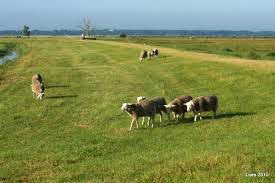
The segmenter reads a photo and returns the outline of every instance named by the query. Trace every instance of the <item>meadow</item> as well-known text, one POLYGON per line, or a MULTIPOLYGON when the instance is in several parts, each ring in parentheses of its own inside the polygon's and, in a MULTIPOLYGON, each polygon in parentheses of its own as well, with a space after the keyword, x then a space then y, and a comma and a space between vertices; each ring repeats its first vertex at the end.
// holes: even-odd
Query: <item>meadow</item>
POLYGON ((238 59, 210 54, 204 54, 172 48, 165 43, 153 44, 160 48, 160 57, 139 64, 138 58, 141 48, 152 48, 149 45, 108 41, 84 41, 73 38, 38 38, 27 39, 1 38, 0 43, 13 43, 20 47, 21 55, 16 61, 0 67, 4 71, 1 78, 0 93, 0 183, 17 182, 160 182, 274 182, 275 152, 275 121, 274 114, 275 108, 274 87, 275 61, 238 59), (142 127, 129 132, 131 118, 120 110, 123 102, 135 102, 137 96, 164 96, 168 102, 180 95, 192 95, 193 97, 214 94, 219 97, 219 107, 216 119, 212 120, 212 113, 202 113, 203 121, 193 122, 193 114, 187 113, 185 119, 179 122, 169 120, 164 115, 164 122, 159 124, 159 116, 156 117, 155 128, 142 127), (43 101, 33 100, 30 86, 31 77, 36 73, 40 73, 44 76, 46 89, 43 101))
POLYGON ((106 40, 110 40, 122 42, 127 42, 144 44, 169 47, 170 48, 175 48, 175 49, 192 51, 204 53, 209 53, 236 57, 252 59, 257 60, 275 60, 275 39, 251 38, 204 38, 206 37, 199 38, 193 37, 193 39, 189 39, 188 37, 173 36, 153 37, 130 36, 126 38, 112 37, 106 37, 102 39, 106 40))

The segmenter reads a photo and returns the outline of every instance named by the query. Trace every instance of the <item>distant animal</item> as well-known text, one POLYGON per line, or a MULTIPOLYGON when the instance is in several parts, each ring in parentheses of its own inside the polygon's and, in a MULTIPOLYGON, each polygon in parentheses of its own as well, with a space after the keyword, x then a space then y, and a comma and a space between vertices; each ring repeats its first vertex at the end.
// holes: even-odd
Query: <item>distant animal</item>
POLYGON ((37 80, 41 83, 43 83, 43 81, 42 76, 38 73, 34 75, 33 75, 32 79, 32 83, 36 80, 37 80))
MULTIPOLYGON (((154 103, 156 107, 156 113, 159 114, 160 114, 160 122, 162 122, 162 112, 166 113, 169 119, 170 119, 170 116, 165 106, 167 104, 165 98, 163 97, 156 96, 158 97, 155 97, 149 100, 149 101, 154 103)), ((146 97, 142 96, 138 97, 137 98, 138 103, 142 101, 145 101, 146 99, 146 97)), ((143 117, 142 124, 143 126, 145 118, 145 117, 143 117)))
POLYGON ((216 116, 216 112, 218 108, 218 100, 217 96, 200 96, 190 101, 185 104, 188 112, 193 111, 194 115, 194 119, 195 123, 198 115, 201 120, 202 120, 201 113, 202 112, 208 111, 212 111, 213 113, 213 118, 217 117, 216 116))
POLYGON ((159 55, 159 51, 156 47, 154 50, 153 48, 153 55, 158 56, 159 55))
POLYGON ((180 96, 178 97, 177 97, 171 102, 167 105, 164 105, 164 107, 166 107, 168 113, 172 112, 174 117, 174 119, 180 120, 178 119, 183 118, 184 118, 184 116, 187 111, 187 109, 185 105, 183 105, 193 99, 191 96, 180 96))
POLYGON ((140 54, 140 61, 141 61, 147 58, 148 55, 146 50, 142 50, 140 54))
POLYGON ((43 98, 45 89, 42 80, 43 82, 42 76, 39 74, 35 74, 32 78, 32 82, 31 87, 33 95, 33 99, 34 98, 42 100, 43 98))
POLYGON ((150 60, 154 55, 154 54, 153 50, 150 50, 148 56, 150 60))
POLYGON ((156 107, 154 103, 149 101, 143 100, 145 101, 141 101, 138 103, 133 103, 135 104, 129 103, 123 103, 121 109, 122 111, 126 112, 132 117, 132 121, 130 126, 129 131, 131 131, 134 123, 136 123, 136 127, 138 128, 138 123, 137 121, 139 117, 142 117, 147 116, 151 119, 148 120, 148 126, 150 126, 150 121, 152 129, 154 125, 154 120, 156 112, 156 107))

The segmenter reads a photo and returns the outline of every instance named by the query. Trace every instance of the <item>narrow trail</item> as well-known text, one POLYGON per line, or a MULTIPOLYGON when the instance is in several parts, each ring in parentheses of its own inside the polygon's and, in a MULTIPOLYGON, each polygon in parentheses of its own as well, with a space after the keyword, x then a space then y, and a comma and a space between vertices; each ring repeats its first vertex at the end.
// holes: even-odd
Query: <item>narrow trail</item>
POLYGON ((95 43, 107 44, 108 45, 118 46, 130 48, 137 48, 144 49, 155 48, 159 48, 161 53, 189 59, 196 60, 212 62, 216 62, 220 63, 220 62, 237 65, 243 67, 248 67, 256 69, 259 69, 267 71, 275 71, 275 61, 265 60, 255 60, 225 56, 213 54, 203 53, 194 52, 190 51, 183 51, 171 48, 168 48, 150 45, 145 45, 133 43, 126 43, 111 41, 106 41, 96 40, 95 43))

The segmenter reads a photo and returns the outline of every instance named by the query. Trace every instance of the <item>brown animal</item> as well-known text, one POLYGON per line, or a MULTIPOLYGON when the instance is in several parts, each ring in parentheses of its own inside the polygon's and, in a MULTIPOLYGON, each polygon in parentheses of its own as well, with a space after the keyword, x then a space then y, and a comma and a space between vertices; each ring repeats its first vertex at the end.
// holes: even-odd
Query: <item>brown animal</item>
POLYGON ((198 115, 202 121, 201 112, 209 111, 212 111, 213 113, 213 118, 217 117, 216 116, 216 112, 218 108, 218 100, 217 96, 200 96, 190 101, 185 104, 183 105, 185 105, 188 112, 193 111, 194 115, 194 119, 195 123, 198 115))
MULTIPOLYGON (((160 122, 162 122, 162 112, 166 113, 169 119, 170 119, 170 116, 165 106, 167 104, 166 101, 164 97, 160 97, 159 96, 155 97, 149 100, 154 103, 156 107, 156 113, 159 114, 160 114, 160 122)), ((137 96, 137 100, 138 102, 146 100, 146 97, 142 96, 138 97, 137 96)), ((144 118, 143 116, 142 124, 143 124, 145 119, 144 118)))
POLYGON ((153 129, 155 115, 156 113, 156 107, 154 103, 149 101, 141 101, 138 103, 133 104, 129 103, 123 103, 121 110, 128 113, 132 118, 131 127, 130 125, 129 131, 131 131, 133 126, 134 122, 136 123, 136 127, 138 128, 138 124, 137 121, 139 117, 149 116, 150 119, 148 121, 148 126, 150 126, 150 122, 151 122, 151 126, 153 129))
POLYGON ((33 95, 33 99, 34 98, 42 100, 43 98, 45 89, 43 84, 42 81, 42 76, 39 74, 35 74, 32 78, 32 82, 31 87, 33 95))
POLYGON ((172 112, 174 117, 174 119, 175 119, 179 120, 180 116, 182 118, 184 118, 185 112, 187 112, 187 109, 185 105, 183 105, 193 99, 191 96, 178 96, 180 97, 176 97, 176 99, 175 99, 167 105, 163 105, 166 107, 167 111, 168 112, 172 112))

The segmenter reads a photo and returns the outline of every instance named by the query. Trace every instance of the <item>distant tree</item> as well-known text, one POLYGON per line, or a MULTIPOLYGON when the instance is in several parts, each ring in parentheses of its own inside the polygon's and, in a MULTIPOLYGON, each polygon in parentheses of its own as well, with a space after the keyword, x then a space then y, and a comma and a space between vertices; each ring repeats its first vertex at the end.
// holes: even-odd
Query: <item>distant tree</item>
POLYGON ((95 32, 96 26, 92 24, 92 22, 90 18, 88 17, 84 17, 82 21, 80 27, 84 35, 88 37, 95 37, 95 32))
POLYGON ((30 31, 28 26, 24 25, 22 32, 22 36, 30 36, 30 31))
POLYGON ((124 33, 122 33, 121 32, 120 37, 124 38, 128 36, 124 33))

